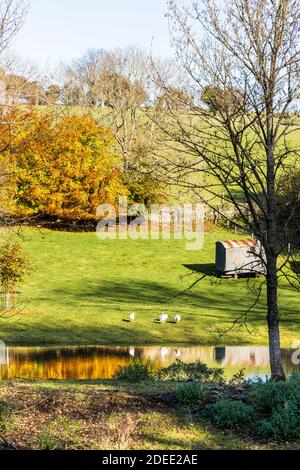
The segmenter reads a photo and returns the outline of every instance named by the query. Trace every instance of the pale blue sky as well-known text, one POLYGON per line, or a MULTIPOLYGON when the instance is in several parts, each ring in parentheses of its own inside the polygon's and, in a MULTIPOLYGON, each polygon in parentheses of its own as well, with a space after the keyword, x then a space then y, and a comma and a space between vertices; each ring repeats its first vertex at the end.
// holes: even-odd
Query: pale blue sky
POLYGON ((16 38, 13 45, 13 50, 19 55, 43 65, 48 62, 53 65, 61 60, 71 60, 81 55, 89 48, 101 48, 108 49, 116 47, 136 44, 149 49, 153 37, 153 51, 160 56, 167 56, 171 54, 167 20, 164 16, 166 12, 166 0, 31 0, 31 7, 25 25, 16 38))

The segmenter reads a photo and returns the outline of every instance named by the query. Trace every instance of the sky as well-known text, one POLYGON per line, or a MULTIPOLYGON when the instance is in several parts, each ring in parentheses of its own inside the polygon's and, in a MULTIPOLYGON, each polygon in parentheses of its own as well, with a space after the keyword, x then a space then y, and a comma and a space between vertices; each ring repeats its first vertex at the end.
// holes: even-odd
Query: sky
POLYGON ((54 65, 61 61, 70 61, 81 56, 89 48, 99 48, 108 49, 130 45, 138 45, 149 50, 151 46, 154 53, 163 57, 171 55, 170 43, 168 29, 168 23, 165 17, 166 11, 166 0, 30 0, 30 10, 25 24, 13 43, 12 48, 19 56, 41 65, 54 65))

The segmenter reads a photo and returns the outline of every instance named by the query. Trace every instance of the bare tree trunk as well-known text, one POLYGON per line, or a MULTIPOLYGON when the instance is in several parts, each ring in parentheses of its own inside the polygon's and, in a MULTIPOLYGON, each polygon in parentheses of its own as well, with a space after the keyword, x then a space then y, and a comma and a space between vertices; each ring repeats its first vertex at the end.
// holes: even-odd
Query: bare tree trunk
MULTIPOLYGON (((191 174, 201 173, 205 176, 199 185, 195 185, 196 193, 206 205, 215 210, 223 220, 232 221, 236 227, 245 228, 254 233, 263 245, 266 253, 267 311, 271 371, 273 380, 284 380, 285 376, 282 365, 280 343, 278 300, 278 277, 286 268, 288 259, 283 248, 290 242, 291 235, 280 227, 278 196, 282 176, 291 169, 291 155, 297 157, 298 153, 290 138, 291 126, 299 127, 294 120, 294 106, 298 101, 300 90, 300 43, 299 39, 300 15, 300 1, 226 0, 194 0, 191 7, 180 7, 176 1, 168 0, 172 39, 180 62, 192 83, 190 91, 194 98, 195 89, 206 107, 198 106, 197 102, 188 104, 193 118, 189 123, 171 109, 167 110, 166 118, 159 122, 160 129, 166 129, 167 141, 171 138, 177 143, 169 146, 173 153, 179 142, 179 151, 187 153, 183 159, 175 158, 173 182, 182 174, 188 179, 191 174), (222 190, 225 194, 224 201, 237 213, 233 218, 229 217, 226 208, 215 206, 222 190), (234 189, 237 184, 245 202, 241 206, 234 189), (207 178, 208 174, 214 183, 209 184, 207 178), (244 212, 244 204, 248 210, 244 212)), ((164 88, 168 87, 168 81, 158 76, 157 83, 165 83, 164 88)), ((283 273, 289 278, 290 274, 283 273)))
POLYGON ((268 312, 267 317, 269 341, 270 361, 272 381, 273 380, 277 381, 286 379, 282 364, 282 359, 281 355, 280 342, 279 317, 278 304, 278 284, 276 260, 276 256, 267 253, 267 264, 268 268, 267 277, 267 300, 268 312))
POLYGON ((267 204, 268 208, 266 249, 267 269, 267 302, 268 310, 267 317, 269 341, 271 376, 272 380, 277 381, 286 379, 282 364, 280 341, 279 314, 278 305, 278 272, 277 268, 278 254, 278 242, 279 234, 277 197, 276 193, 275 184, 276 179, 275 174, 275 143, 273 137, 273 133, 274 105, 266 98, 267 118, 267 123, 268 145, 266 150, 267 156, 267 204))

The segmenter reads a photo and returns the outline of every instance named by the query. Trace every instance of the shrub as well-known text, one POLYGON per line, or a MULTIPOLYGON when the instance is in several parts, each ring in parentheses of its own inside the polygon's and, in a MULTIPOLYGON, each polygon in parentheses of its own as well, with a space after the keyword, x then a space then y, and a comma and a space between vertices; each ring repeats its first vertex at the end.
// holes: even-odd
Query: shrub
POLYGON ((264 416, 267 416, 271 414, 279 407, 284 407, 286 403, 292 401, 300 410, 300 377, 295 375, 290 378, 287 382, 274 382, 270 381, 265 383, 254 385, 249 394, 249 399, 258 413, 264 416))
POLYGON ((283 440, 296 439, 300 438, 300 411, 298 405, 293 401, 288 401, 283 405, 278 406, 276 410, 272 414, 271 418, 265 421, 259 426, 258 431, 259 436, 263 438, 270 438, 278 440, 283 440))
POLYGON ((157 380, 174 381, 197 381, 205 383, 210 382, 214 382, 223 381, 223 369, 215 368, 210 368, 206 365, 198 361, 191 363, 184 363, 179 361, 166 368, 161 369, 155 376, 157 380))
POLYGON ((252 406, 245 404, 240 401, 235 401, 227 399, 222 399, 217 402, 206 406, 203 413, 204 417, 209 418, 213 424, 223 429, 234 429, 246 426, 252 425, 256 418, 255 411, 252 406))
POLYGON ((245 369, 242 369, 239 371, 229 380, 229 384, 232 385, 243 385, 247 384, 247 382, 245 378, 245 369))
POLYGON ((179 386, 176 391, 176 396, 178 401, 182 404, 188 406, 197 404, 205 399, 206 395, 206 391, 201 383, 194 382, 188 382, 179 386))
POLYGON ((135 383, 144 381, 149 380, 152 378, 151 372, 151 368, 150 363, 133 362, 127 366, 118 369, 113 378, 117 380, 125 381, 131 383, 135 383))
POLYGON ((3 288, 6 292, 15 290, 18 285, 23 282, 26 275, 30 273, 32 269, 20 243, 11 241, 9 241, 2 245, 0 252, 0 281, 3 288))

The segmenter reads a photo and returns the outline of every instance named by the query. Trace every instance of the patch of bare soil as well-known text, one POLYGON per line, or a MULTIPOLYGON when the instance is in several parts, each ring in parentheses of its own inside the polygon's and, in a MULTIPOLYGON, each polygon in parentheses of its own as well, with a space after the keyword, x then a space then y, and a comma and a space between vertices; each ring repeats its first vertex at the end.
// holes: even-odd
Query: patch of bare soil
POLYGON ((0 439, 4 446, 17 449, 123 449, 138 448, 142 437, 142 419, 145 414, 156 411, 167 412, 172 400, 165 397, 160 399, 152 396, 137 396, 125 391, 105 391, 87 387, 79 390, 74 389, 40 388, 19 384, 11 383, 0 388, 0 439))

